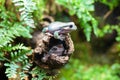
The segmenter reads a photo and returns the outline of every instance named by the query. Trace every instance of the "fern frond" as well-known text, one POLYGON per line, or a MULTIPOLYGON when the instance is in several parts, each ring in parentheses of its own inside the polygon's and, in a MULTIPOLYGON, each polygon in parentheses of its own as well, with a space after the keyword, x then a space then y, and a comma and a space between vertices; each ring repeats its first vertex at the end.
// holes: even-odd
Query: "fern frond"
POLYGON ((6 60, 4 56, 4 53, 2 52, 0 52, 0 61, 2 61, 6 60))
POLYGON ((17 45, 12 47, 12 50, 16 50, 21 49, 28 50, 28 47, 23 46, 23 44, 19 44, 17 45))
POLYGON ((22 64, 22 69, 25 70, 30 70, 28 69, 32 66, 31 62, 30 64, 28 60, 25 60, 22 64))
MULTIPOLYGON (((14 40, 11 38, 14 38, 14 35, 12 35, 7 32, 9 30, 4 29, 0 29, 0 38, 1 36, 0 41, 0 47, 1 47, 12 41, 14 40)), ((11 33, 12 33, 12 32, 11 31, 11 33)))
POLYGON ((29 76, 23 72, 21 72, 19 73, 20 77, 20 80, 24 80, 26 76, 29 76))
POLYGON ((30 49, 27 47, 23 46, 23 44, 19 44, 14 46, 10 44, 7 45, 0 48, 0 59, 1 61, 5 61, 6 60, 10 62, 11 61, 15 62, 22 61, 28 58, 27 57, 26 55, 28 54, 28 51, 30 54, 30 49), (8 60, 5 56, 4 52, 9 53, 11 53, 11 60, 8 60))
POLYGON ((17 69, 20 67, 14 63, 6 63, 4 64, 7 68, 5 72, 6 73, 8 78, 16 78, 17 77, 16 73, 17 75, 17 69))
POLYGON ((29 38, 33 37, 30 35, 29 29, 28 31, 26 27, 24 27, 18 23, 15 23, 12 28, 11 26, 8 31, 8 29, 0 29, 0 38, 1 36, 0 41, 0 47, 2 47, 13 41, 14 38, 21 36, 29 38))
POLYGON ((4 9, 1 5, 0 8, 0 13, 1 11, 0 16, 0 17, 2 20, 0 23, 0 47, 2 47, 13 41, 13 39, 20 36, 28 38, 29 38, 33 37, 30 35, 30 32, 28 28, 23 26, 19 21, 19 23, 17 22, 12 23, 10 20, 12 16, 13 21, 14 20, 16 20, 15 14, 11 13, 10 12, 5 10, 5 7, 4 9))
MULTIPOLYGON (((28 60, 24 60, 21 64, 22 64, 20 68, 21 68, 21 72, 19 72, 19 73, 21 80, 24 80, 26 76, 28 76, 26 73, 26 71, 29 71, 29 70, 32 65, 28 60)), ((30 72, 28 72, 28 73, 29 73, 30 72)))
POLYGON ((32 13, 34 10, 35 6, 34 2, 31 1, 33 0, 13 0, 18 6, 19 4, 20 11, 19 9, 21 16, 21 20, 22 20, 20 23, 18 20, 17 15, 13 12, 10 11, 12 10, 6 10, 3 4, 5 1, 5 0, 1 0, 0 2, 1 6, 0 4, 0 61, 8 61, 9 63, 4 62, 6 63, 4 64, 7 68, 6 67, 6 72, 5 72, 8 78, 15 78, 20 77, 22 80, 26 75, 27 77, 26 73, 32 65, 29 61, 29 59, 27 55, 32 53, 30 48, 26 47, 22 44, 16 44, 14 43, 14 39, 18 37, 31 38, 32 38, 31 33, 30 35, 30 30, 31 28, 29 26, 33 27, 34 26, 34 22, 32 18, 32 13), (22 22, 23 20, 25 25, 26 24, 29 25, 25 27, 22 22), (2 4, 1 2, 2 1, 2 4), (18 3, 19 2, 21 3, 18 3), (7 58, 8 57, 10 58, 7 58))
POLYGON ((16 62, 21 62, 27 59, 28 57, 27 56, 28 52, 29 54, 31 50, 17 50, 19 51, 11 52, 11 61, 16 62))
POLYGON ((32 18, 32 11, 33 13, 35 9, 36 11, 36 4, 31 0, 12 0, 12 1, 15 5, 16 6, 20 7, 19 8, 20 16, 21 14, 20 20, 25 22, 22 24, 25 24, 33 28, 35 28, 34 21, 32 18))
POLYGON ((30 49, 22 44, 18 44, 14 46, 15 45, 9 44, 6 45, 0 48, 0 51, 4 51, 2 52, 6 51, 9 52, 14 51, 17 50, 15 51, 20 50, 30 50, 30 49))
POLYGON ((35 76, 31 79, 34 80, 44 80, 42 79, 47 78, 46 73, 46 72, 38 67, 35 67, 31 72, 32 76, 33 75, 35 76))

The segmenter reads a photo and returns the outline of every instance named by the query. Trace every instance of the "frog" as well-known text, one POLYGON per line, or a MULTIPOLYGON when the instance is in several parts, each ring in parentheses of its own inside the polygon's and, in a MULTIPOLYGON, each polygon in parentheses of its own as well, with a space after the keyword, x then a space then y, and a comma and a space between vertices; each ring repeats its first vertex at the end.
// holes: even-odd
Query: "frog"
POLYGON ((47 26, 48 27, 43 28, 42 32, 54 37, 56 39, 64 40, 66 35, 67 34, 71 32, 72 31, 76 30, 77 28, 74 22, 62 22, 56 21, 54 22, 53 22, 47 26))

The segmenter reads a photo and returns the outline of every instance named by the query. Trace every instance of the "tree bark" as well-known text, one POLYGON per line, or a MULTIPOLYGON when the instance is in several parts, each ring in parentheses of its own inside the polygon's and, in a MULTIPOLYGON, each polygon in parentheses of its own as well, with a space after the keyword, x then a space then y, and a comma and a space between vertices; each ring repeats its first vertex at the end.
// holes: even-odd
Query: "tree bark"
POLYGON ((62 41, 58 39, 55 39, 55 38, 41 32, 38 33, 33 36, 34 41, 36 42, 35 45, 36 45, 33 53, 33 59, 36 64, 42 68, 47 69, 58 69, 62 67, 69 61, 70 57, 70 56, 73 52, 74 51, 74 47, 73 43, 69 34, 67 34, 65 39, 66 40, 62 41))

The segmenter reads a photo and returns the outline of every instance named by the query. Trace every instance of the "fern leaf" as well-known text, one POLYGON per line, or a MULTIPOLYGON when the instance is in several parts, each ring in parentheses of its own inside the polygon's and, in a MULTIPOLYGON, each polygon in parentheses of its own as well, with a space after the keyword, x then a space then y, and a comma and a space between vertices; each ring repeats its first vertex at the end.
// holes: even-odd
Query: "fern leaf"
POLYGON ((5 72, 6 73, 8 78, 16 78, 17 77, 16 73, 17 75, 17 69, 20 67, 14 63, 6 63, 4 64, 7 68, 5 72))
POLYGON ((4 53, 2 52, 0 52, 0 61, 5 61, 6 60, 4 56, 4 53))
POLYGON ((19 44, 17 45, 12 47, 12 50, 18 50, 19 49, 28 50, 28 47, 23 46, 23 44, 19 44))
POLYGON ((24 80, 26 76, 29 76, 23 72, 21 72, 19 73, 20 77, 20 80, 24 80))
MULTIPOLYGON (((31 62, 30 64, 28 60, 24 60, 21 64, 22 64, 20 68, 21 68, 21 72, 19 72, 20 78, 22 80, 24 80, 26 76, 28 76, 26 73, 26 71, 29 71, 29 70, 32 65, 31 62)), ((29 73, 30 72, 28 72, 28 73, 29 73)))
POLYGON ((31 0, 12 0, 12 1, 15 5, 16 6, 21 7, 19 9, 21 17, 20 18, 21 21, 25 21, 22 23, 25 24, 33 28, 35 28, 34 21, 32 18, 32 11, 33 13, 35 9, 36 11, 36 4, 31 0))
POLYGON ((12 28, 11 26, 9 29, 10 30, 4 29, 0 29, 0 38, 1 36, 0 41, 0 47, 2 47, 13 41, 13 39, 17 37, 18 35, 18 37, 21 36, 28 38, 31 38, 32 37, 28 29, 20 24, 19 23, 15 23, 12 28))
POLYGON ((11 52, 11 61, 16 62, 21 62, 27 59, 28 58, 26 54, 30 53, 30 50, 17 50, 19 51, 11 52))
POLYGON ((28 60, 25 60, 22 64, 22 69, 25 70, 29 70, 29 68, 33 65, 29 63, 28 60))
POLYGON ((42 79, 47 78, 45 71, 39 68, 40 67, 35 67, 31 72, 31 74, 36 75, 38 77, 33 77, 32 80, 44 80, 42 79))

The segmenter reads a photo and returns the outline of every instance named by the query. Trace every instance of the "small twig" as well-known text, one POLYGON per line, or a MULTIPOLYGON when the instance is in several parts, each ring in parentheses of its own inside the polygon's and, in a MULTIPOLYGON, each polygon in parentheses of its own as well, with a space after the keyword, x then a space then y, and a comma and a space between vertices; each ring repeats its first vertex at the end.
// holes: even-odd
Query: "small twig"
POLYGON ((103 16, 103 20, 107 20, 106 19, 113 11, 114 10, 110 10, 103 16))

